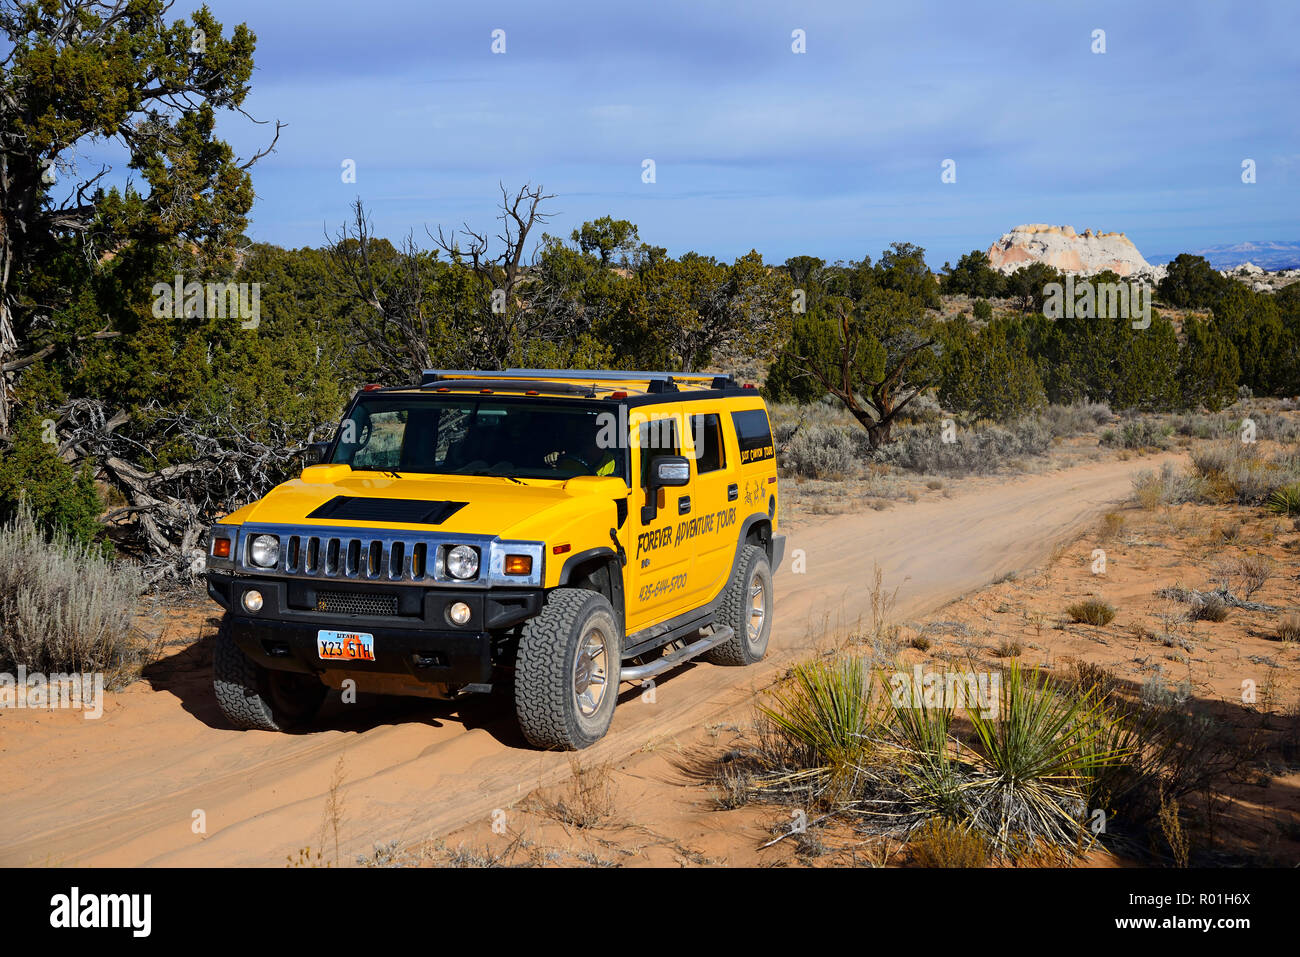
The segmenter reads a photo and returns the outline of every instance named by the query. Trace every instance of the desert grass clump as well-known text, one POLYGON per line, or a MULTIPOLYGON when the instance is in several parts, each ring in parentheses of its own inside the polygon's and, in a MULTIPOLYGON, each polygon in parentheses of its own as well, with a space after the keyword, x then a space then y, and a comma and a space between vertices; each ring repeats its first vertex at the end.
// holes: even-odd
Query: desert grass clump
POLYGON ((1065 676, 1066 685, 1076 694, 1081 696, 1089 695, 1099 700, 1108 701, 1116 694, 1120 683, 1119 679, 1113 671, 1097 663, 1077 660, 1072 663, 1065 676))
POLYGON ((1118 512, 1113 511, 1104 514, 1098 532, 1099 538, 1104 541, 1113 541, 1121 535, 1125 527, 1126 521, 1125 516, 1118 512))
POLYGON ((1285 614, 1279 621, 1275 637, 1284 642, 1291 642, 1300 641, 1300 614, 1294 613, 1285 614))
POLYGON ((615 803, 614 788, 609 764, 601 764, 584 767, 579 759, 573 756, 570 760, 571 776, 559 795, 552 799, 542 798, 533 805, 544 814, 562 824, 580 829, 593 829, 610 824, 614 820, 615 803))
POLYGON ((1133 478, 1134 499, 1140 507, 1146 510, 1153 510, 1161 506, 1175 505, 1194 500, 1200 495, 1198 483, 1193 477, 1182 475, 1169 463, 1165 463, 1159 471, 1143 470, 1136 473, 1133 478))
POLYGON ((1079 623, 1086 623, 1098 627, 1107 625, 1114 620, 1116 612, 1113 606, 1106 602, 1098 599, 1088 599, 1084 601, 1073 603, 1064 610, 1070 620, 1079 623))
POLYGON ((23 503, 13 518, 0 527, 0 669, 12 670, 21 665, 29 671, 46 673, 101 672, 110 687, 119 685, 131 675, 144 652, 134 628, 136 601, 143 587, 139 576, 126 564, 105 558, 101 551, 76 542, 59 531, 48 537, 39 528, 32 511, 23 503))
POLYGON ((912 863, 919 867, 936 868, 978 868, 987 866, 990 858, 990 849, 987 839, 979 832, 968 827, 963 827, 941 818, 931 818, 914 831, 908 843, 912 863))
POLYGON ((886 726, 888 747, 881 752, 897 756, 884 770, 869 769, 864 812, 897 821, 938 819, 983 836, 993 852, 1011 859, 1032 848, 1050 847, 1065 853, 1076 850, 1088 839, 1082 820, 1100 772, 1128 757, 1127 749, 1110 745, 1115 736, 1107 707, 1094 695, 1057 690, 1041 672, 1032 677, 1015 660, 991 682, 981 700, 966 703, 966 713, 974 733, 967 738, 954 733, 952 706, 891 698, 886 726))
POLYGON ((1069 405, 1048 405, 1038 415, 1038 420, 1053 438, 1074 436, 1092 431, 1099 425, 1107 424, 1114 419, 1114 414, 1106 403, 1084 402, 1077 402, 1069 405))
POLYGON ((1213 622, 1221 622, 1227 619, 1229 612, 1228 605, 1220 594, 1213 592, 1195 597, 1191 604, 1190 614, 1192 619, 1213 622))
POLYGON ((1023 645, 1019 640, 1013 639, 1005 638, 999 643, 996 653, 999 658, 1015 658, 1023 654, 1023 645))

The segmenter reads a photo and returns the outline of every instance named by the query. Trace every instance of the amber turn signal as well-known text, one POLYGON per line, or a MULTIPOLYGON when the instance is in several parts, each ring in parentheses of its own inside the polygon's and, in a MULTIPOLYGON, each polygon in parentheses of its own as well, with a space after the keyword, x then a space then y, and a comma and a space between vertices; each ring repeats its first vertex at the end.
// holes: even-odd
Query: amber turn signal
POLYGON ((228 538, 214 538, 212 545, 212 556, 220 558, 229 558, 231 553, 231 540, 228 538))
POLYGON ((531 574, 532 568, 532 556, 528 555, 506 555, 504 562, 504 573, 508 575, 527 575, 531 574))

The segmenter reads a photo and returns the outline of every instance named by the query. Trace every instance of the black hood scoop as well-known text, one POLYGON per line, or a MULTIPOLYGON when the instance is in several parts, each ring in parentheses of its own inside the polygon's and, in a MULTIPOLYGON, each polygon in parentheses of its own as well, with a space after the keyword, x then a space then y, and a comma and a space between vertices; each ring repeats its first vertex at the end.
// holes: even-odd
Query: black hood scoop
POLYGON ((326 502, 309 514, 308 518, 350 521, 374 521, 430 525, 435 526, 443 523, 468 503, 463 502, 361 497, 338 495, 326 502))

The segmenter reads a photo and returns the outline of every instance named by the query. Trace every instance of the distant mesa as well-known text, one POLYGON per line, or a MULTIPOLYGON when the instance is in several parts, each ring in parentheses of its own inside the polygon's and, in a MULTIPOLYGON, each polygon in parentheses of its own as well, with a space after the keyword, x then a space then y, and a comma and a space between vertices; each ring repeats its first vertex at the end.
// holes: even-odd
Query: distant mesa
POLYGON ((1089 275, 1109 270, 1122 277, 1144 276, 1156 280, 1163 277, 1164 267, 1150 265, 1123 232, 1104 232, 1087 229, 1079 234, 1073 227, 1042 224, 1025 224, 1011 230, 990 246, 987 255, 991 267, 1005 274, 1034 262, 1042 262, 1062 272, 1089 275))
POLYGON ((1273 272, 1300 268, 1300 241, 1249 241, 1232 244, 1214 246, 1190 251, 1195 255, 1203 256, 1216 270, 1235 271, 1243 269, 1248 273, 1254 274, 1254 270, 1273 272))

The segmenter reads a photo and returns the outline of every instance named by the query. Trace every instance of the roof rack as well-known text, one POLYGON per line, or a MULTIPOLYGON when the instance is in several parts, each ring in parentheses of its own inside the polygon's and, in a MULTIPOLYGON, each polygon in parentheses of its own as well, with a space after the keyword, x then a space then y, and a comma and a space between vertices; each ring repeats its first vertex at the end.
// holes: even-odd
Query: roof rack
POLYGON ((452 370, 425 369, 422 374, 420 385, 423 389, 437 382, 488 379, 497 381, 522 380, 533 382, 540 380, 564 380, 594 384, 600 381, 621 382, 645 380, 647 384, 646 392, 652 394, 677 391, 682 384, 697 388, 720 389, 735 388, 737 384, 733 376, 710 373, 688 373, 664 371, 616 370, 526 369, 510 369, 498 371, 452 370))
POLYGON ((540 394, 569 395, 588 397, 594 397, 595 393, 591 387, 572 382, 554 382, 498 376, 499 377, 453 378, 439 378, 422 382, 420 388, 425 391, 476 390, 482 392, 511 390, 536 395, 540 394))

